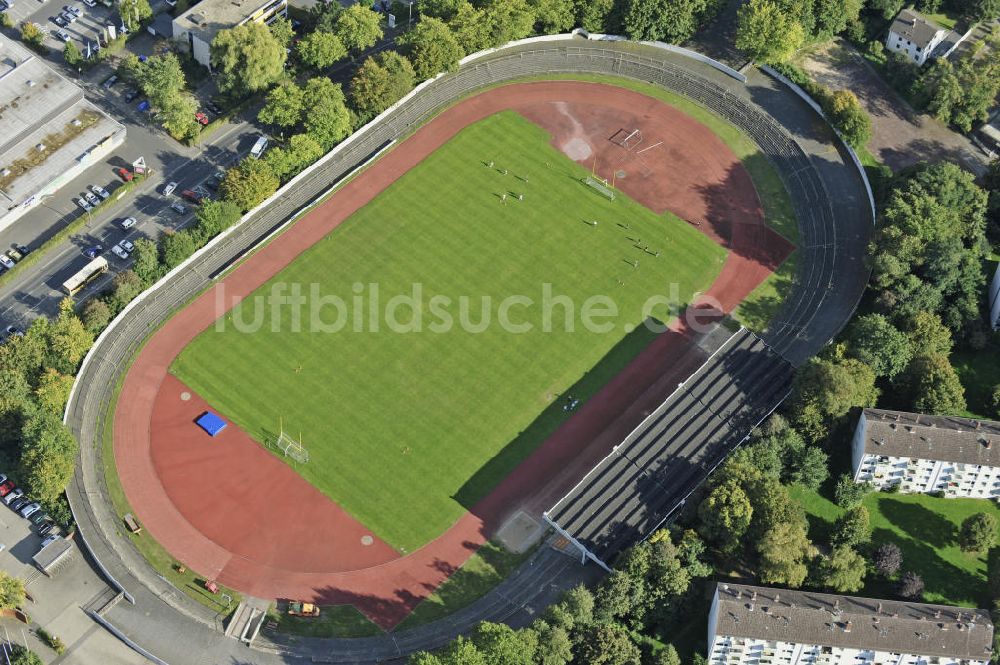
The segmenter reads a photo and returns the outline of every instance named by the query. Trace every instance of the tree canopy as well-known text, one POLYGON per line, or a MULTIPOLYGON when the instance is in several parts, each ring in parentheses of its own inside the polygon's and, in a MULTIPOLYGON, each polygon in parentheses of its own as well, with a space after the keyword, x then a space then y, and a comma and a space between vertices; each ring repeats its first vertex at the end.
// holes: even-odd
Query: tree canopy
POLYGON ((431 78, 444 71, 454 71, 463 55, 462 50, 448 26, 438 19, 428 17, 421 20, 415 27, 400 38, 403 53, 410 59, 417 77, 421 80, 431 78))
POLYGON ((274 36, 266 25, 252 21, 219 32, 211 43, 211 60, 217 84, 221 92, 243 95, 266 89, 282 77, 287 55, 285 48, 274 36))
POLYGON ((751 0, 748 4, 743 5, 739 10, 736 40, 736 47, 744 51, 754 60, 769 64, 785 62, 804 42, 803 26, 793 19, 777 4, 769 0, 751 0))

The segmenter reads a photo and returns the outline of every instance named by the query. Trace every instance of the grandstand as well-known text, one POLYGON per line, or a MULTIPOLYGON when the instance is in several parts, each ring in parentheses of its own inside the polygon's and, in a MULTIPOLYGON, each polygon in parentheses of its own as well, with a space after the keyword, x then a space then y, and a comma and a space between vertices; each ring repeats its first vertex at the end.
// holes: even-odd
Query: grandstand
POLYGON ((692 491, 788 395, 794 368, 753 333, 743 328, 732 337, 635 430, 544 515, 548 523, 577 546, 582 556, 608 568, 617 552, 654 532, 692 491))

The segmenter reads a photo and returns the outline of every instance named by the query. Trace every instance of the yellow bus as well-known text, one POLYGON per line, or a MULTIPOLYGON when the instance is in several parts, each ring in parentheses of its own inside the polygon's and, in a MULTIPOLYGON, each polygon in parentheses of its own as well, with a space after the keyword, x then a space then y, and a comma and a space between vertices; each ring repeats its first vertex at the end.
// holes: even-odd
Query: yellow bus
POLYGON ((64 292, 71 296, 75 295, 84 288, 107 271, 109 267, 108 261, 102 257, 97 257, 62 284, 64 292))

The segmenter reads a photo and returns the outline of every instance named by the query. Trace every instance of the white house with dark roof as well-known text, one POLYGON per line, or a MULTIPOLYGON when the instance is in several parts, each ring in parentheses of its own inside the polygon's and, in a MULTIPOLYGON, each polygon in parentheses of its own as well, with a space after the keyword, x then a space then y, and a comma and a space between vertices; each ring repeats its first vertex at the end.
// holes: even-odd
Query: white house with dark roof
POLYGON ((914 10, 906 8, 899 12, 890 27, 885 44, 886 48, 891 51, 903 53, 917 65, 922 66, 933 51, 948 35, 947 31, 914 10))
POLYGON ((856 482, 870 483, 882 491, 897 486, 901 493, 943 493, 945 497, 994 498, 1000 496, 1000 422, 945 416, 934 416, 876 409, 864 409, 859 417, 852 444, 853 474, 856 482))
POLYGON ((816 593, 805 591, 720 583, 716 588, 709 616, 708 631, 709 664, 721 665, 986 665, 991 658, 993 629, 989 614, 982 610, 816 593))

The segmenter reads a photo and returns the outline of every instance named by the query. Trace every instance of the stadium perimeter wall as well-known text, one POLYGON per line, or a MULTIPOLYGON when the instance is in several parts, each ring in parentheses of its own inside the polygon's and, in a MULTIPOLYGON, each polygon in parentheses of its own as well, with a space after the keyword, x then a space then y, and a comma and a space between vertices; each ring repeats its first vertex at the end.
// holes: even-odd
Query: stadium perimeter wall
MULTIPOLYGON (((459 71, 426 81, 284 186, 273 196, 156 283, 123 310, 97 340, 82 364, 63 418, 82 444, 76 477, 66 492, 81 532, 90 535, 85 544, 107 578, 120 590, 142 588, 188 616, 206 625, 218 627, 218 619, 207 614, 203 607, 180 595, 147 564, 131 543, 117 534, 118 527, 102 471, 99 429, 103 410, 112 399, 121 371, 150 331, 212 282, 210 277, 294 219, 357 168, 393 140, 404 137, 437 112, 475 90, 522 77, 548 73, 586 73, 616 75, 673 87, 664 77, 664 72, 690 79, 685 66, 629 52, 608 39, 596 49, 571 34, 523 40, 465 58, 459 71)), ((827 329, 816 339, 803 341, 812 349, 830 337, 827 329)), ((661 50, 684 57, 688 50, 673 47, 661 50)), ((708 59, 699 54, 689 59, 703 65, 708 59)), ((727 74, 725 65, 708 63, 714 69, 727 74)))

